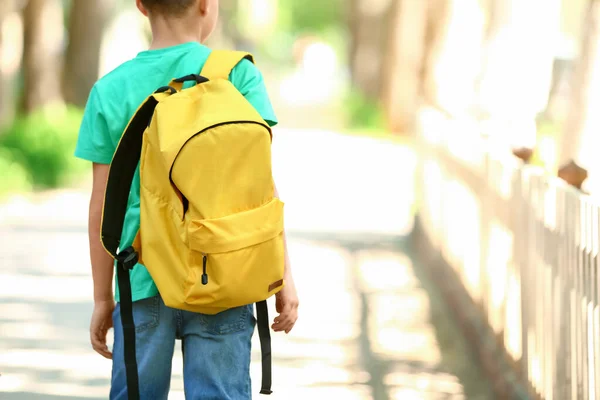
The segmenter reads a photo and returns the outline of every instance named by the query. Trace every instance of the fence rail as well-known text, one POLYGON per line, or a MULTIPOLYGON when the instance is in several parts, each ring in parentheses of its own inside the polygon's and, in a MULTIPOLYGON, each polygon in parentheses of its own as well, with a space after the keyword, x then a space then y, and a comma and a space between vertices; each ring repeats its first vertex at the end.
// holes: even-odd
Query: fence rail
POLYGON ((478 306, 514 364, 523 382, 531 390, 533 397, 558 400, 578 399, 593 400, 600 397, 600 326, 598 264, 600 214, 598 205, 589 198, 534 167, 524 165, 502 146, 483 136, 474 124, 458 121, 436 111, 426 110, 422 114, 419 144, 419 173, 420 221, 429 240, 457 274, 469 295, 478 306))

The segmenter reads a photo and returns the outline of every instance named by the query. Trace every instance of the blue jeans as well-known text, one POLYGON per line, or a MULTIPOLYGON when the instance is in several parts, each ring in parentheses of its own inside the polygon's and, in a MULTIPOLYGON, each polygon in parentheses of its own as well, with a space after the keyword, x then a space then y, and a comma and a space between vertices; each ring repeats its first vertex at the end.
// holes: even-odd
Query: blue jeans
MULTIPOLYGON (((231 309, 215 315, 207 315, 178 310, 167 307, 159 295, 133 303, 133 314, 136 327, 136 347, 140 392, 140 400, 166 400, 170 389, 172 361, 176 339, 182 339, 184 387, 186 400, 251 400, 250 366, 251 354, 251 340, 256 323, 252 305, 231 309)), ((127 399, 127 390, 123 348, 123 332, 120 313, 120 307, 118 303, 113 314, 114 336, 112 378, 110 396, 111 400, 127 399)))

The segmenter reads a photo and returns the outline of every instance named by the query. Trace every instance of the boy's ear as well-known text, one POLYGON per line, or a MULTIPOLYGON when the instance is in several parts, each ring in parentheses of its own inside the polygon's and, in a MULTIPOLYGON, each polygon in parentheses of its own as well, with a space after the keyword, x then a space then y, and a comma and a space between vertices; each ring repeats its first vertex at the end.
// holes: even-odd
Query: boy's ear
POLYGON ((205 15, 208 13, 209 5, 210 2, 207 0, 199 0, 198 3, 198 8, 200 12, 200 14, 204 16, 205 15))
POLYGON ((136 0, 136 5, 138 9, 144 16, 148 17, 148 11, 144 6, 142 2, 142 0, 136 0))

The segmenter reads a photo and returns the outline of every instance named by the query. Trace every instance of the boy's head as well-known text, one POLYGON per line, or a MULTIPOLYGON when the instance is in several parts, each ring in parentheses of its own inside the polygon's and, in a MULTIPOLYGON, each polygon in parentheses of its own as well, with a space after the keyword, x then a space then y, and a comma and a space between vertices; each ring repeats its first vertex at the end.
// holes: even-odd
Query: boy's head
POLYGON ((214 30, 218 19, 219 0, 136 0, 137 7, 142 13, 150 19, 151 26, 159 20, 164 21, 180 20, 180 27, 188 27, 191 29, 197 29, 196 33, 200 35, 201 42, 206 40, 214 30))

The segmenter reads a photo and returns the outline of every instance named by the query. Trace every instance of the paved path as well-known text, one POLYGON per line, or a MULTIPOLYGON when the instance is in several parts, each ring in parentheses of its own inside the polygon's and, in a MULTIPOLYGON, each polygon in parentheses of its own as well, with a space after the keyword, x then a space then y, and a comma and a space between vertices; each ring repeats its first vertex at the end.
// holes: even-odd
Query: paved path
MULTIPOLYGON (((460 399, 464 398, 483 399, 490 398, 476 367, 465 353, 464 343, 444 314, 443 306, 427 284, 417 279, 413 262, 403 251, 402 237, 411 230, 412 180, 415 158, 409 149, 361 138, 349 138, 326 132, 288 132, 278 134, 274 143, 275 172, 280 192, 287 203, 286 223, 290 234, 290 251, 301 300, 301 317, 292 335, 274 335, 274 400, 319 399, 360 400, 460 399)), ((86 231, 87 193, 61 191, 44 197, 37 202, 17 200, 0 207, 0 400, 73 399, 107 399, 110 363, 93 353, 89 347, 87 327, 92 306, 86 231)), ((171 399, 183 399, 181 358, 178 351, 174 361, 171 399)), ((254 382, 261 378, 257 345, 252 370, 254 382)))

